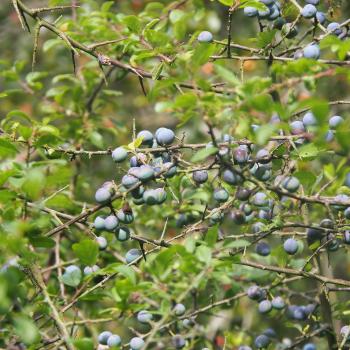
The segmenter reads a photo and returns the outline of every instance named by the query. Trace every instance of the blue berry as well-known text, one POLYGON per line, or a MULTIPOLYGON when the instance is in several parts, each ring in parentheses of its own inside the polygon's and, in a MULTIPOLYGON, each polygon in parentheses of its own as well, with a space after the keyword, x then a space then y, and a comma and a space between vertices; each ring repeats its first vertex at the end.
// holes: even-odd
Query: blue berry
POLYGON ((155 134, 156 140, 159 145, 164 146, 170 145, 174 141, 175 137, 175 135, 173 131, 167 128, 162 127, 162 128, 157 129, 155 134))
POLYGON ((328 142, 330 142, 334 140, 334 131, 332 130, 328 130, 325 136, 325 140, 328 142))
POLYGON ((262 207, 262 206, 266 206, 270 203, 269 202, 268 198, 266 194, 262 192, 258 192, 254 195, 253 199, 253 203, 254 205, 262 207))
POLYGON ((107 341, 107 345, 110 347, 115 347, 120 345, 121 343, 121 339, 119 335, 114 334, 110 336, 107 341))
POLYGON ((200 42, 205 43, 211 42, 213 40, 213 36, 211 32, 207 31, 202 31, 198 36, 197 40, 200 42))
POLYGON ((274 329, 270 328, 266 328, 268 329, 264 330, 263 334, 269 337, 270 338, 277 338, 277 335, 274 329))
POLYGON ((192 175, 193 179, 197 184, 201 184, 205 183, 208 179, 208 172, 205 170, 196 170, 198 171, 194 171, 192 175))
POLYGON ((265 314, 270 312, 272 308, 271 302, 268 300, 264 300, 259 303, 258 309, 260 313, 265 314))
POLYGON ((127 152, 124 147, 117 147, 112 153, 112 157, 114 161, 120 163, 118 162, 123 162, 127 157, 127 152))
POLYGON ((289 254, 292 255, 294 255, 298 250, 298 244, 296 240, 292 238, 290 238, 285 241, 283 246, 285 251, 289 254))
POLYGON ((140 167, 136 168, 133 169, 133 171, 129 171, 130 175, 132 175, 142 182, 146 182, 154 178, 155 173, 152 167, 148 165, 141 165, 140 167))
POLYGON ((307 112, 303 117, 303 122, 304 126, 312 126, 317 125, 317 121, 313 113, 311 112, 307 112))
POLYGON ((248 161, 249 157, 248 149, 247 146, 243 145, 241 145, 234 149, 233 153, 233 157, 236 161, 237 163, 242 164, 246 163, 248 161))
POLYGON ((308 343, 303 346, 303 350, 316 350, 316 348, 315 344, 311 343, 308 343))
POLYGON ((250 299, 255 300, 261 300, 264 296, 265 295, 264 290, 259 287, 255 285, 250 287, 249 287, 247 291, 247 295, 250 299))
POLYGON ((108 331, 103 331, 105 332, 100 333, 98 337, 98 340, 99 344, 103 345, 107 345, 108 338, 113 335, 112 334, 112 333, 108 331))
POLYGON ((124 187, 128 189, 132 187, 138 183, 138 179, 134 176, 126 174, 122 177, 121 182, 124 187))
POLYGON ((142 323, 148 323, 152 320, 153 316, 153 315, 146 310, 141 310, 143 311, 139 311, 137 315, 137 320, 142 323))
POLYGON ((126 227, 118 227, 115 232, 116 237, 118 241, 127 241, 130 237, 130 230, 126 227))
POLYGON ((139 337, 135 337, 130 340, 130 346, 132 350, 138 350, 142 349, 145 344, 144 340, 141 338, 139 337))
POLYGON ((292 177, 288 177, 283 180, 282 183, 283 188, 290 192, 295 192, 299 189, 300 185, 300 184, 299 180, 295 177, 291 176, 292 177))
POLYGON ((102 236, 100 236, 96 238, 97 244, 98 242, 99 248, 100 250, 104 250, 107 246, 107 240, 102 236))
POLYGON ((304 6, 301 11, 301 15, 305 18, 312 18, 316 16, 317 10, 315 6, 311 4, 308 4, 304 6))
POLYGON ((225 202, 227 201, 229 197, 229 193, 223 188, 218 188, 214 190, 214 199, 219 202, 225 202))
POLYGON ((317 21, 321 24, 324 24, 326 20, 326 16, 324 12, 318 11, 317 10, 316 17, 317 21))
POLYGON ((173 311, 176 316, 181 316, 186 312, 186 308, 183 304, 179 303, 174 306, 173 311))
POLYGON ((349 245, 350 243, 350 230, 346 230, 344 233, 344 237, 343 240, 345 244, 349 245))
POLYGON ((125 257, 126 261, 128 264, 131 263, 137 259, 141 256, 142 256, 142 254, 141 250, 137 249, 131 249, 126 253, 125 257))
POLYGON ((223 176, 223 180, 227 183, 232 185, 236 185, 242 182, 242 179, 240 175, 234 172, 229 169, 225 169, 222 175, 223 176))
POLYGON ((330 128, 334 129, 338 127, 338 126, 344 122, 344 119, 340 116, 336 116, 338 115, 331 117, 329 120, 329 124, 330 128))
POLYGON ((270 338, 263 334, 262 334, 258 336, 257 336, 254 342, 255 346, 260 349, 262 348, 266 348, 270 343, 271 342, 270 338))
POLYGON ((98 230, 104 230, 105 228, 105 221, 104 217, 100 216, 97 216, 94 221, 94 225, 93 223, 95 229, 98 230))
POLYGON ((340 35, 342 32, 342 30, 339 23, 335 22, 330 22, 332 23, 329 23, 327 27, 327 31, 335 35, 340 35))
POLYGON ((117 213, 117 217, 119 221, 125 224, 129 224, 133 222, 134 218, 132 212, 128 212, 123 210, 124 209, 120 209, 117 213))
POLYGON ((173 346, 177 349, 181 349, 181 348, 185 347, 186 343, 185 339, 180 335, 176 335, 172 337, 172 342, 173 346))
POLYGON ((114 215, 109 215, 109 216, 105 218, 105 223, 104 221, 105 229, 108 231, 113 231, 118 226, 119 222, 116 216, 114 215))
POLYGON ((108 202, 111 198, 112 195, 110 191, 106 188, 104 188, 102 187, 97 190, 95 194, 95 198, 96 202, 100 203, 104 203, 108 202))
POLYGON ((272 307, 278 310, 280 310, 284 308, 285 307, 285 303, 282 297, 276 296, 278 297, 273 298, 271 302, 272 307))
POLYGON ((320 47, 316 44, 311 44, 307 46, 306 46, 303 51, 303 55, 304 57, 309 59, 313 59, 317 60, 320 56, 320 47))
POLYGON ((254 7, 248 6, 244 8, 244 15, 248 17, 256 17, 258 14, 258 10, 254 7))
POLYGON ((150 131, 146 130, 142 130, 137 134, 137 138, 141 138, 142 136, 142 145, 152 146, 153 144, 153 139, 154 141, 153 135, 150 131))
POLYGON ((271 249, 269 244, 265 242, 258 242, 255 249, 256 253, 262 256, 267 256, 271 253, 271 249))

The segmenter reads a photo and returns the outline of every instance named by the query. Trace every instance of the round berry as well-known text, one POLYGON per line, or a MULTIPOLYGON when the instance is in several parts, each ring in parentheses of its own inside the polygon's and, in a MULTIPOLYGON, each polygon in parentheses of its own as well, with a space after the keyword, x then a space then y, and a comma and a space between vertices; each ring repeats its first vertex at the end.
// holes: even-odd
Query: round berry
POLYGON ((317 10, 316 17, 317 21, 321 24, 324 24, 326 20, 326 16, 324 12, 318 11, 317 10))
POLYGON ((254 7, 248 6, 244 8, 244 15, 248 17, 256 17, 258 14, 258 10, 254 7))
POLYGON ((106 238, 102 237, 104 236, 100 236, 96 238, 97 244, 98 242, 99 248, 100 250, 104 250, 107 246, 108 243, 107 242, 106 238))
POLYGON ((146 310, 141 310, 143 311, 139 311, 137 315, 137 320, 142 323, 148 323, 152 320, 153 316, 153 315, 146 310))
POLYGON ((229 184, 234 185, 236 185, 242 182, 242 179, 240 175, 234 172, 229 169, 225 169, 223 172, 222 176, 224 181, 229 184))
POLYGON ((314 5, 310 4, 308 4, 304 6, 301 11, 301 15, 305 18, 311 18, 315 17, 316 13, 317 13, 317 9, 314 5))
POLYGON ((268 300, 264 300, 259 303, 258 309, 260 313, 265 314, 270 312, 272 308, 271 302, 268 300))
POLYGON ((129 224, 133 222, 134 218, 132 212, 128 212, 123 210, 124 209, 120 209, 117 213, 117 217, 119 221, 125 224, 129 224))
POLYGON ((111 192, 107 189, 102 187, 97 190, 95 194, 95 198, 96 202, 100 203, 104 203, 108 202, 111 198, 111 192))
POLYGON ((107 345, 110 347, 112 347, 119 346, 121 343, 121 339, 119 335, 114 334, 110 336, 107 341, 107 345))
POLYGON ((201 184, 205 183, 208 179, 208 172, 205 170, 196 170, 198 171, 194 171, 192 175, 193 179, 197 184, 201 184))
POLYGON ((177 349, 181 349, 181 348, 185 347, 186 343, 185 339, 180 335, 176 335, 172 337, 172 342, 173 346, 177 349))
POLYGON ((316 344, 310 343, 308 343, 303 346, 303 350, 315 350, 317 349, 315 345, 316 344))
POLYGON ((150 131, 146 130, 142 130, 137 134, 137 138, 142 138, 142 145, 152 146, 153 144, 153 139, 154 141, 153 135, 150 131))
POLYGON ((294 255, 298 250, 298 244, 296 240, 292 238, 290 238, 285 241, 283 246, 285 251, 289 254, 292 255, 294 255))
POLYGON ((132 187, 138 183, 138 179, 135 176, 129 175, 128 174, 123 176, 121 182, 124 187, 128 189, 132 187))
POLYGON ((225 202, 227 201, 229 197, 229 193, 223 188, 218 188, 214 190, 214 199, 219 202, 225 202))
POLYGON ((285 303, 282 297, 276 296, 278 297, 273 298, 271 302, 272 307, 275 309, 280 310, 284 308, 285 307, 285 303))
POLYGON ((98 230, 104 230, 105 228, 105 218, 101 216, 97 216, 94 221, 94 225, 93 223, 95 229, 98 230))
POLYGON ((176 316, 182 316, 186 311, 186 309, 184 305, 180 303, 179 303, 174 306, 173 311, 176 316))
POLYGON ((329 23, 327 27, 327 31, 335 35, 340 35, 342 32, 342 30, 339 23, 335 22, 330 22, 332 23, 329 23))
POLYGON ((105 218, 105 229, 108 231, 112 231, 118 227, 119 222, 116 216, 114 215, 110 215, 105 218))
POLYGON ((112 153, 112 157, 115 162, 120 163, 118 162, 123 162, 127 157, 128 154, 124 147, 117 147, 112 153))
POLYGON ((108 338, 113 335, 112 334, 112 333, 108 331, 103 331, 105 332, 100 333, 98 337, 98 340, 99 344, 103 345, 107 345, 108 338))
POLYGON ((130 346, 132 350, 138 350, 142 349, 145 344, 144 340, 141 338, 139 337, 135 337, 130 340, 130 346))
POLYGON ((118 227, 115 231, 115 234, 118 241, 127 241, 130 237, 130 231, 127 227, 123 226, 122 227, 118 227))
POLYGON ((303 55, 304 57, 309 59, 313 59, 317 60, 320 56, 320 47, 316 44, 311 44, 307 46, 306 46, 303 51, 303 55))
POLYGON ((174 141, 175 137, 175 135, 173 131, 167 128, 162 127, 162 128, 157 129, 156 133, 155 134, 156 140, 159 145, 164 146, 170 145, 174 141))
POLYGON ((265 242, 258 242, 255 249, 256 253, 262 256, 267 256, 271 253, 271 249, 269 244, 265 242))
POLYGON ((254 342, 255 346, 260 349, 265 348, 271 343, 269 342, 271 342, 269 337, 263 334, 262 334, 258 336, 257 336, 254 342))
POLYGON ((129 264, 133 262, 141 256, 142 256, 142 254, 141 250, 137 249, 131 249, 126 253, 125 258, 126 262, 129 264))
POLYGON ((341 116, 335 115, 337 116, 332 116, 329 120, 329 127, 333 129, 337 128, 338 126, 344 122, 344 120, 341 116))
POLYGON ((311 112, 307 112, 303 117, 303 122, 304 126, 309 127, 307 126, 312 126, 317 125, 317 121, 313 113, 311 112))
POLYGON ((211 32, 207 31, 202 31, 198 36, 197 40, 200 42, 205 43, 207 43, 213 41, 213 36, 211 32))

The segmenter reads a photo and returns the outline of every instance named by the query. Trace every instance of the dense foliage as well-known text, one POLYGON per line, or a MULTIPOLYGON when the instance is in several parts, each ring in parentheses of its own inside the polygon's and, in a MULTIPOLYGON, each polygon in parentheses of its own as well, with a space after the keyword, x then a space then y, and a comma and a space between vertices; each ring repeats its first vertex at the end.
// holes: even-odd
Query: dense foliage
POLYGON ((348 112, 350 75, 350 3, 337 0, 202 0, 152 1, 50 0, 45 4, 38 0, 15 0, 0 9, 1 33, 0 90, 0 348, 19 349, 213 349, 349 349, 350 233, 350 117, 348 112))

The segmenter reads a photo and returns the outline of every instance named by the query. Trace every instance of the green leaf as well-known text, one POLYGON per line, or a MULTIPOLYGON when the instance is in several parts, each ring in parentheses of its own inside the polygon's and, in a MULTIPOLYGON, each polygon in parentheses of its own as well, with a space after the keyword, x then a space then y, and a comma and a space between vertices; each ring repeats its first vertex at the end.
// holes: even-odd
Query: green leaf
POLYGON ((218 64, 215 65, 215 70, 220 77, 224 80, 229 82, 234 86, 240 85, 241 83, 237 76, 230 70, 229 70, 218 64))
POLYGON ((202 65, 207 62, 212 54, 214 54, 216 47, 214 44, 210 43, 199 43, 193 52, 192 57, 190 61, 190 65, 193 66, 197 67, 202 65))
POLYGON ((226 248, 240 248, 245 247, 250 245, 250 242, 246 240, 241 239, 237 239, 235 240, 230 242, 226 244, 225 245, 226 248))
POLYGON ((39 236, 35 235, 36 236, 32 235, 34 236, 30 236, 29 239, 31 243, 34 247, 47 248, 51 248, 55 246, 55 241, 52 239, 48 237, 39 236))
POLYGON ((15 332, 20 339, 27 345, 29 345, 34 344, 38 342, 40 338, 38 329, 33 320, 29 318, 26 316, 15 316, 13 321, 15 330, 15 332))
POLYGON ((128 279, 133 285, 136 285, 136 280, 137 282, 136 275, 136 274, 133 268, 129 266, 125 265, 118 265, 115 269, 116 272, 118 272, 128 279))
POLYGON ((73 244, 72 248, 75 254, 82 264, 90 266, 95 264, 97 260, 99 249, 98 244, 94 241, 89 239, 85 239, 77 243, 73 244))
POLYGON ((241 3, 240 8, 251 7, 253 7, 259 10, 263 10, 262 11, 266 10, 266 6, 258 0, 241 0, 241 3))
POLYGON ((294 155, 294 157, 298 156, 299 157, 302 159, 314 159, 320 152, 320 151, 314 144, 310 143, 301 147, 297 150, 294 151, 290 154, 294 155))
POLYGON ((128 16, 124 17, 123 21, 132 32, 139 33, 141 29, 141 23, 138 17, 133 15, 128 16))
POLYGON ((232 6, 232 0, 216 0, 219 2, 224 5, 228 6, 232 6))
POLYGON ((66 285, 73 287, 77 287, 80 283, 82 278, 82 274, 80 268, 69 273, 64 273, 61 278, 62 282, 66 285))
POLYGON ((45 42, 43 46, 43 51, 44 53, 48 51, 54 47, 61 44, 62 42, 62 40, 60 39, 50 39, 46 41, 45 42))
POLYGON ((207 264, 205 265, 210 265, 212 255, 211 250, 210 248, 204 245, 200 245, 196 250, 195 254, 199 261, 200 261, 207 264))
POLYGON ((43 170, 44 169, 34 168, 36 169, 32 169, 26 174, 24 182, 22 186, 22 190, 26 193, 29 198, 34 200, 38 199, 41 193, 45 186, 46 180, 43 170))
POLYGON ((214 226, 210 228, 209 228, 206 234, 205 239, 206 242, 209 247, 214 247, 217 241, 218 235, 218 226, 214 226))
POLYGON ((0 156, 2 157, 6 157, 13 156, 17 153, 17 149, 15 145, 9 141, 3 138, 0 138, 0 156))
POLYGON ((199 162, 218 152, 218 148, 214 147, 207 147, 209 148, 204 148, 199 151, 191 158, 191 162, 195 162, 193 163, 199 162))
POLYGON ((92 339, 86 338, 81 338, 83 339, 78 339, 74 340, 74 343, 73 343, 76 349, 81 350, 93 350, 94 348, 94 344, 92 339))
POLYGON ((127 149, 134 151, 142 144, 143 138, 144 137, 139 137, 134 140, 134 141, 130 143, 126 146, 124 147, 127 149))

